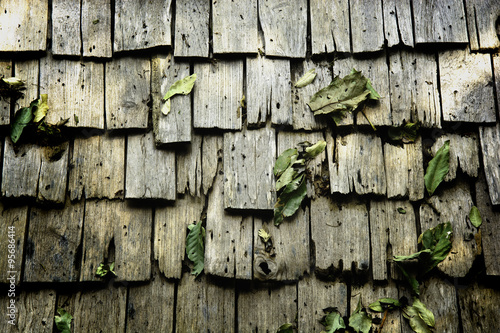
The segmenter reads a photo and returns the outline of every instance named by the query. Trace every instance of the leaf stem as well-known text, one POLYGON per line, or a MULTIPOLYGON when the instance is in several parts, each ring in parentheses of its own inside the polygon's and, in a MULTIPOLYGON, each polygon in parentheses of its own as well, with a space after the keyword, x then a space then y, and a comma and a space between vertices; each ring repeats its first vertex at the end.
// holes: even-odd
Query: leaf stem
POLYGON ((362 111, 361 109, 361 112, 369 123, 374 131, 376 131, 376 128, 375 127, 370 120, 366 115, 364 111, 364 107, 365 108, 364 106, 362 111))
POLYGON ((388 311, 388 310, 387 308, 384 312, 384 315, 380 326, 379 333, 381 333, 385 322, 387 317, 388 311))

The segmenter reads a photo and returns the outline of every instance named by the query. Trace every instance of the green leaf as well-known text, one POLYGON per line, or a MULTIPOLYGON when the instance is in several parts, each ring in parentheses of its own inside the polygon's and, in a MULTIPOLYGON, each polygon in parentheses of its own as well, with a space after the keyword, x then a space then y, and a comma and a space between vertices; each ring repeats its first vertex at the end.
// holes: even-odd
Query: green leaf
POLYGON ((11 132, 10 136, 13 143, 17 143, 21 136, 25 127, 32 121, 33 117, 32 108, 30 107, 22 108, 16 112, 11 128, 11 132))
POLYGON ((187 236, 186 243, 186 252, 189 259, 194 263, 194 267, 191 274, 197 276, 203 271, 204 267, 204 248, 205 230, 202 226, 201 221, 196 224, 191 224, 188 226, 189 232, 187 236))
MULTIPOLYGON (((190 93, 195 83, 197 77, 196 73, 177 81, 173 84, 171 86, 163 98, 163 102, 167 102, 173 96, 179 94, 186 95, 190 93)), ((168 108, 162 108, 163 115, 167 115, 170 110, 170 105, 168 105, 168 108)))
POLYGON ((315 78, 316 76, 315 67, 307 72, 296 82, 295 87, 297 88, 301 88, 311 83, 315 78))
POLYGON ((304 154, 304 158, 309 159, 313 159, 324 151, 326 146, 326 142, 322 140, 320 140, 315 144, 309 147, 305 148, 306 153, 304 154))
POLYGON ((298 209, 299 208, 302 201, 306 195, 307 193, 306 181, 303 179, 300 185, 297 189, 292 192, 283 194, 288 195, 288 199, 285 205, 283 210, 283 214, 285 217, 289 217, 293 215, 298 209))
POLYGON ((407 320, 408 318, 410 326, 414 332, 419 333, 432 333, 431 329, 428 326, 422 319, 419 315, 418 310, 412 306, 408 305, 403 310, 403 315, 407 320))
POLYGON ((96 272, 96 276, 100 277, 104 277, 111 273, 112 274, 115 276, 117 276, 114 270, 115 263, 113 262, 109 264, 110 265, 101 263, 97 269, 96 272))
POLYGON ((397 208, 397 211, 401 214, 406 214, 406 210, 405 209, 400 207, 401 208, 397 208))
POLYGON ((294 328, 293 324, 287 323, 282 325, 278 328, 277 333, 293 333, 293 328, 294 328))
POLYGON ((390 298, 382 298, 370 304, 369 307, 372 311, 377 312, 382 312, 386 310, 387 309, 393 309, 399 307, 401 307, 401 303, 398 300, 390 298))
POLYGON ((361 297, 355 312, 350 316, 349 321, 349 326, 354 329, 355 332, 369 333, 370 330, 372 325, 372 320, 371 316, 367 314, 366 309, 362 308, 361 301, 361 297))
POLYGON ((410 255, 404 256, 394 256, 393 259, 395 261, 404 261, 411 260, 419 258, 422 253, 429 253, 433 252, 429 249, 426 249, 410 255))
POLYGON ((63 333, 71 333, 71 322, 73 318, 70 314, 63 309, 58 307, 57 311, 59 315, 59 316, 55 315, 54 318, 55 323, 58 330, 63 333))
POLYGON ((335 309, 331 310, 327 315, 325 315, 321 321, 321 323, 325 328, 326 329, 320 333, 332 333, 336 332, 341 329, 345 329, 346 327, 343 319, 340 313, 335 309))
POLYGON ((429 162, 424 179, 426 188, 429 195, 432 196, 434 192, 439 185, 443 180, 449 171, 449 146, 450 142, 448 139, 441 148, 437 152, 433 159, 429 162))
POLYGON ((415 277, 407 273, 407 272, 402 265, 397 262, 396 261, 397 266, 401 271, 404 276, 410 285, 414 294, 416 295, 420 295, 420 293, 419 284, 415 277))
POLYGON ((21 87, 25 84, 24 81, 18 78, 14 77, 9 77, 11 78, 2 78, 1 80, 9 85, 9 86, 13 87, 17 87, 17 88, 21 87))
POLYGON ((375 90, 372 86, 370 79, 367 79, 367 82, 366 87, 370 92, 369 99, 375 100, 379 100, 381 97, 375 90))
POLYGON ((265 244, 271 237, 271 236, 267 231, 263 229, 259 229, 258 234, 258 235, 265 244))
POLYGON ((305 180, 304 175, 301 175, 288 184, 283 191, 279 197, 275 205, 274 210, 274 224, 277 226, 282 222, 284 217, 288 217, 293 215, 296 212, 307 193, 306 181, 305 180))
POLYGON ((474 227, 478 228, 480 227, 482 223, 482 219, 479 211, 477 207, 476 206, 472 206, 469 214, 469 218, 471 222, 474 227))
POLYGON ((37 101, 36 108, 34 111, 34 120, 32 120, 36 123, 40 122, 46 115, 49 109, 47 102, 48 100, 48 95, 46 94, 41 94, 41 98, 37 101))
POLYGON ((285 186, 292 182, 294 178, 297 178, 297 173, 291 164, 281 175, 279 179, 277 181, 275 187, 276 185, 276 191, 278 191, 285 186))
POLYGON ((453 234, 452 228, 450 222, 446 222, 438 225, 425 231, 419 238, 419 243, 422 243, 424 250, 429 249, 431 250, 428 256, 421 257, 424 274, 431 270, 447 257, 452 247, 451 239, 453 234))
POLYGON ((417 311, 420 317, 428 326, 433 327, 435 326, 435 319, 433 313, 428 309, 425 306, 418 298, 414 298, 414 301, 412 305, 417 311))
POLYGON ((291 148, 286 150, 278 157, 278 158, 275 163, 274 172, 275 177, 279 177, 290 165, 292 163, 291 161, 293 156, 296 155, 298 156, 298 152, 297 149, 291 148))

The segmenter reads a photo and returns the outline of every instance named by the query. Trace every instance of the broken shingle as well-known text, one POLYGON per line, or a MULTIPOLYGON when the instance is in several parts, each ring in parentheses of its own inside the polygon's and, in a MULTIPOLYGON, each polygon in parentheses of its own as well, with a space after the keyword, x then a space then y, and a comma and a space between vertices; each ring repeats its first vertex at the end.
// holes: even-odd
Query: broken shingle
POLYGON ((349 1, 350 9, 351 31, 353 53, 372 52, 378 51, 382 49, 384 45, 384 19, 382 9, 382 0, 378 0, 374 1, 349 1))
POLYGON ((339 52, 350 52, 350 31, 349 2, 346 0, 338 0, 326 2, 322 0, 310 0, 312 53, 315 54, 339 52))
POLYGON ((411 0, 383 0, 384 25, 385 39, 387 40, 388 48, 399 44, 414 47, 413 26, 411 0))

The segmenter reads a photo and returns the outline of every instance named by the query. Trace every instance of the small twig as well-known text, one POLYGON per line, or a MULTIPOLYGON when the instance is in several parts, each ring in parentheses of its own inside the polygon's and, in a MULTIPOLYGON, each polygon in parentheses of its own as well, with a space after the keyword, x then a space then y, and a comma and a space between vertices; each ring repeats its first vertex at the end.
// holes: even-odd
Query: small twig
POLYGON ((362 111, 361 109, 361 112, 369 123, 374 131, 376 131, 376 128, 375 127, 370 120, 366 115, 364 111, 364 106, 362 111))
POLYGON ((386 309, 384 313, 384 315, 380 326, 379 333, 382 332, 383 326, 386 320, 388 312, 388 309, 386 309))

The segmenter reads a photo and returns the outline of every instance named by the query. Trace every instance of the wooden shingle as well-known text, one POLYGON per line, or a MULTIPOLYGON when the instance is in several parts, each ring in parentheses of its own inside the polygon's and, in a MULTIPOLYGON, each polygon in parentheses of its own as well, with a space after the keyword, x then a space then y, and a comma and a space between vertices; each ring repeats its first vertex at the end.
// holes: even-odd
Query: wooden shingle
POLYGON ((400 44, 413 47, 414 46, 413 25, 412 15, 411 0, 387 0, 383 1, 384 27, 385 37, 388 47, 391 47, 400 44))
POLYGON ((83 57, 112 57, 112 39, 111 34, 112 28, 111 24, 112 18, 111 0, 82 0, 81 26, 83 57))
POLYGON ((56 147, 46 147, 40 148, 41 167, 38 182, 38 187, 37 200, 53 202, 60 204, 64 203, 66 197, 67 183, 67 171, 69 156, 69 143, 66 142, 56 147))
POLYGON ((467 23, 471 50, 475 51, 482 50, 492 50, 500 48, 500 41, 497 35, 496 26, 496 21, 500 13, 500 8, 496 0, 465 0, 467 16, 467 23))
MULTIPOLYGON (((24 90, 24 96, 20 98, 17 102, 15 107, 17 112, 18 107, 25 107, 29 106, 32 101, 39 98, 39 65, 40 63, 38 59, 29 59, 22 61, 16 61, 15 66, 15 76, 21 79, 25 82, 26 90, 24 90)), ((49 113, 51 112, 50 109, 52 105, 52 100, 57 98, 57 96, 48 96, 49 113)))
POLYGON ((36 197, 37 193, 37 187, 41 164, 40 151, 36 146, 29 144, 22 145, 15 149, 10 138, 5 138, 2 174, 2 197, 36 197))
POLYGON ((458 296, 461 316, 464 332, 470 332, 474 331, 479 332, 494 332, 500 330, 500 323, 497 319, 498 309, 496 306, 488 304, 498 304, 500 301, 500 292, 496 289, 490 288, 474 283, 474 284, 465 288, 458 288, 458 296))
POLYGON ((353 53, 373 52, 381 50, 384 45, 384 20, 381 0, 370 1, 362 0, 356 0, 352 1, 349 1, 350 9, 351 30, 352 42, 352 49, 353 53))
POLYGON ((479 168, 480 167, 478 147, 479 146, 477 133, 470 133, 469 135, 463 136, 456 134, 446 134, 438 138, 432 147, 431 150, 433 157, 443 145, 446 140, 450 140, 450 148, 449 171, 445 177, 444 181, 450 181, 456 178, 458 167, 460 166, 461 171, 471 177, 477 177, 479 168))
MULTIPOLYGON (((423 304, 434 314, 436 324, 434 327, 437 332, 456 332, 459 325, 459 312, 456 300, 456 290, 452 281, 448 281, 437 277, 432 277, 423 283, 420 299, 423 304)), ((463 330, 469 332, 472 330, 463 330)))
POLYGON ((52 52, 56 55, 70 55, 79 56, 81 52, 81 40, 80 36, 81 28, 81 1, 75 0, 71 1, 63 0, 54 0, 52 3, 52 52))
POLYGON ((491 201, 493 205, 500 205, 500 165, 498 161, 500 161, 500 124, 498 124, 494 127, 480 127, 479 130, 481 146, 483 158, 483 163, 490 196, 491 201))
POLYGON ((211 0, 177 0, 175 14, 175 42, 174 55, 177 57, 203 57, 207 58, 209 55, 209 46, 210 4, 211 0))
MULTIPOLYGON (((7 99, 2 98, 0 101, 0 125, 5 125, 10 124, 10 101, 7 99)), ((0 77, 5 77, 7 78, 12 76, 12 62, 13 61, 9 60, 0 59, 0 77)))
MULTIPOLYGON (((0 241, 1 248, 4 249, 4 254, 0 259, 0 268, 4 273, 5 279, 14 275, 16 284, 21 281, 21 274, 24 251, 25 236, 26 230, 28 211, 28 206, 6 208, 0 201, 0 219, 2 222, 2 231, 4 235, 0 241)), ((6 279, 5 282, 9 282, 6 279)))
POLYGON ((323 1, 325 0, 311 0, 309 4, 310 5, 311 25, 311 31, 312 53, 315 54, 339 52, 350 52, 350 28, 349 5, 349 1, 345 0, 323 1))
POLYGON ((202 150, 201 152, 203 136, 199 135, 193 135, 191 139, 191 143, 184 145, 183 149, 179 149, 176 153, 176 169, 177 193, 181 194, 188 193, 192 196, 199 196, 201 192, 202 174, 205 170, 202 170, 202 150))
POLYGON ((202 192, 206 195, 212 186, 218 170, 219 163, 222 163, 223 157, 223 137, 218 135, 206 135, 203 137, 202 152, 203 163, 202 178, 202 192))

